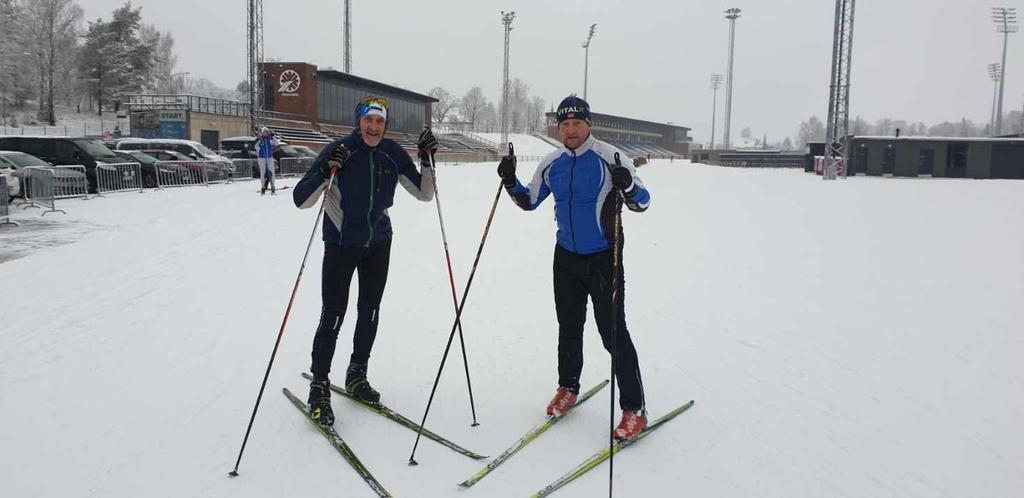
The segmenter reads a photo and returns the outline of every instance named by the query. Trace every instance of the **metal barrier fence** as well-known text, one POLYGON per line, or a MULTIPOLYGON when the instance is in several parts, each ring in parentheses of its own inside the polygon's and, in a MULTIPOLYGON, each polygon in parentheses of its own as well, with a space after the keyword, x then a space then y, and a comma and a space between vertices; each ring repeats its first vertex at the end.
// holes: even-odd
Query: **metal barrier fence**
POLYGON ((222 183, 232 181, 234 173, 227 164, 215 161, 160 161, 155 164, 157 188, 203 185, 207 186, 212 183, 222 183))
POLYGON ((234 180, 236 181, 246 179, 259 179, 259 174, 258 159, 234 159, 232 160, 234 171, 234 180))
POLYGON ((155 163, 157 188, 161 189, 169 187, 177 187, 201 185, 207 185, 206 169, 201 161, 159 161, 155 163))
POLYGON ((9 216, 9 194, 6 176, 0 176, 0 226, 18 226, 18 223, 10 221, 9 216))
POLYGON ((55 183, 56 178, 54 169, 34 166, 21 169, 20 178, 23 183, 22 187, 26 195, 27 204, 22 208, 37 207, 48 208, 40 215, 43 216, 51 212, 60 212, 66 214, 66 212, 55 207, 55 183))
POLYGON ((140 163, 134 162, 129 163, 97 163, 96 170, 97 195, 102 195, 103 193, 133 191, 143 192, 143 175, 140 163))
POLYGON ((282 158, 278 161, 279 167, 279 176, 285 176, 304 175, 310 168, 315 158, 309 157, 295 158, 297 157, 290 157, 286 158, 282 158))
POLYGON ((81 165, 58 165, 48 168, 53 171, 53 193, 55 198, 61 199, 81 197, 87 199, 89 194, 89 184, 86 171, 86 167, 81 165))
POLYGON ((232 181, 234 174, 233 167, 223 162, 217 161, 206 161, 202 163, 205 173, 207 184, 216 183, 229 183, 232 181))

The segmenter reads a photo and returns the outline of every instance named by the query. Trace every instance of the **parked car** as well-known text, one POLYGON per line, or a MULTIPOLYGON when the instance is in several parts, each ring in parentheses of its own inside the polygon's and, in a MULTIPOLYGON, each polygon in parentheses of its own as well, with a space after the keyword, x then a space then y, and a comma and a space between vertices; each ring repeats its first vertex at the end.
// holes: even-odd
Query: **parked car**
MULTIPOLYGON (((204 166, 191 157, 174 150, 147 150, 138 151, 153 157, 160 162, 169 161, 182 162, 182 166, 190 171, 192 176, 193 181, 201 181, 203 173, 204 166)), ((213 181, 224 180, 233 177, 233 165, 229 160, 226 166, 223 162, 217 161, 204 170, 209 181, 213 181)))
MULTIPOLYGON (((53 136, 40 137, 36 136, 2 136, 0 140, 0 150, 19 151, 36 157, 53 165, 77 165, 84 166, 88 192, 96 193, 96 183, 95 168, 97 162, 106 163, 116 163, 122 161, 113 152, 99 141, 94 139, 53 136)), ((63 175, 69 178, 75 175, 63 175)))
POLYGON ((24 196, 24 191, 21 179, 22 175, 18 170, 32 166, 50 167, 50 164, 35 157, 22 152, 10 151, 0 151, 0 176, 5 176, 8 189, 8 194, 10 199, 24 196))
POLYGON ((292 148, 308 157, 312 157, 314 158, 318 156, 318 153, 309 147, 297 145, 292 145, 292 148))
POLYGON ((185 155, 190 160, 200 160, 218 163, 229 171, 233 171, 233 166, 230 159, 216 153, 200 143, 195 141, 178 139, 156 139, 125 138, 117 140, 116 150, 162 150, 175 151, 185 155))
MULTIPOLYGON (((140 164, 141 168, 143 186, 147 188, 154 188, 158 186, 157 170, 157 163, 161 160, 142 151, 137 151, 131 150, 127 151, 115 150, 115 154, 125 160, 125 162, 136 162, 140 164)), ((174 183, 174 179, 180 177, 180 170, 163 167, 159 170, 162 178, 165 182, 169 181, 174 183)))

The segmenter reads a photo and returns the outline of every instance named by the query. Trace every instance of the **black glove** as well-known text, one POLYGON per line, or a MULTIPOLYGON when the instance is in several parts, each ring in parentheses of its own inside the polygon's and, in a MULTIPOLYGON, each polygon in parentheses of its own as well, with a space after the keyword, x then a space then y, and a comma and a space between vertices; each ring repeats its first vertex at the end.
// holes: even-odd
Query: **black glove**
POLYGON ((633 159, 634 168, 635 167, 639 167, 648 163, 648 159, 643 156, 639 156, 633 159))
POLYGON ((325 178, 329 178, 331 175, 331 170, 334 169, 341 170, 343 167, 349 156, 349 151, 344 144, 338 144, 328 157, 328 159, 325 163, 321 164, 320 171, 321 175, 325 178))
POLYGON ((618 166, 613 168, 611 172, 612 182, 615 188, 620 190, 627 195, 631 194, 630 190, 633 188, 633 182, 632 175, 628 169, 622 166, 618 166))
POLYGON ((514 187, 517 181, 515 176, 516 170, 516 158, 512 155, 504 156, 497 167, 497 172, 502 181, 502 184, 506 187, 514 187))
POLYGON ((432 154, 437 151, 438 142, 432 131, 428 128, 424 128, 424 129, 419 136, 417 143, 419 157, 425 157, 428 153, 432 154))

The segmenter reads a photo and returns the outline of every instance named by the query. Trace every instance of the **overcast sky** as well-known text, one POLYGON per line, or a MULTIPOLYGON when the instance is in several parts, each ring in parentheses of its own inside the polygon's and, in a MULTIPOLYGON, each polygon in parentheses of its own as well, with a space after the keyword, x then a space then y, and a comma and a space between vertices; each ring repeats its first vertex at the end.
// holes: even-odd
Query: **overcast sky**
MULTIPOLYGON (((692 127, 696 141, 709 138, 712 107, 709 74, 726 72, 728 23, 721 11, 733 6, 744 10, 737 23, 733 109, 733 137, 749 126, 758 137, 767 132, 770 142, 796 134, 799 123, 811 115, 826 116, 834 10, 833 0, 628 0, 525 0, 489 1, 353 0, 353 74, 422 92, 439 85, 458 96, 479 85, 491 101, 500 99, 504 35, 499 11, 516 11, 511 38, 511 77, 523 79, 549 105, 574 92, 582 95, 584 54, 581 44, 591 23, 599 24, 590 48, 589 100, 594 111, 692 127)), ((993 92, 986 66, 1001 58, 1002 35, 996 33, 989 13, 992 5, 1015 7, 1024 14, 1024 0, 1006 0, 996 5, 987 0, 860 0, 856 13, 850 114, 872 121, 884 117, 933 123, 964 117, 983 124, 989 121, 993 92)), ((246 0, 133 0, 142 10, 143 20, 175 35, 178 68, 231 89, 246 76, 246 0)), ((264 0, 265 57, 342 68, 342 0, 264 0)), ((1004 112, 1021 108, 1024 92, 1024 33, 1010 35, 1004 112)), ((107 17, 123 0, 79 0, 88 20, 107 17)), ((721 139, 725 89, 720 91, 717 138, 721 139)))

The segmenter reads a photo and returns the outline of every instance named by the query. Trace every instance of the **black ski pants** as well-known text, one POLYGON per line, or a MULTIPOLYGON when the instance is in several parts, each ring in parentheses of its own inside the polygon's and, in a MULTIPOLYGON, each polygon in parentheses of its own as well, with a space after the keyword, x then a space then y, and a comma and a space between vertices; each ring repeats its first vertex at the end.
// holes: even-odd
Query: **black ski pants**
MULTIPOLYGON (((590 255, 582 255, 571 252, 556 244, 553 269, 554 294, 557 318, 559 323, 558 358, 559 386, 579 391, 579 380, 583 366, 583 332, 586 319, 588 295, 593 304, 595 320, 605 349, 612 353, 612 303, 613 257, 611 249, 590 255)), ((640 411, 645 409, 643 389, 636 351, 629 334, 624 315, 624 271, 621 264, 618 269, 618 290, 615 334, 616 369, 615 373, 620 392, 619 405, 624 410, 640 411)))
POLYGON ((326 242, 322 270, 322 313, 313 343, 311 372, 317 379, 328 378, 340 328, 346 312, 353 273, 358 272, 357 316, 353 338, 353 348, 349 363, 367 365, 376 335, 379 319, 379 308, 388 276, 391 240, 368 247, 343 247, 331 242, 326 242))

